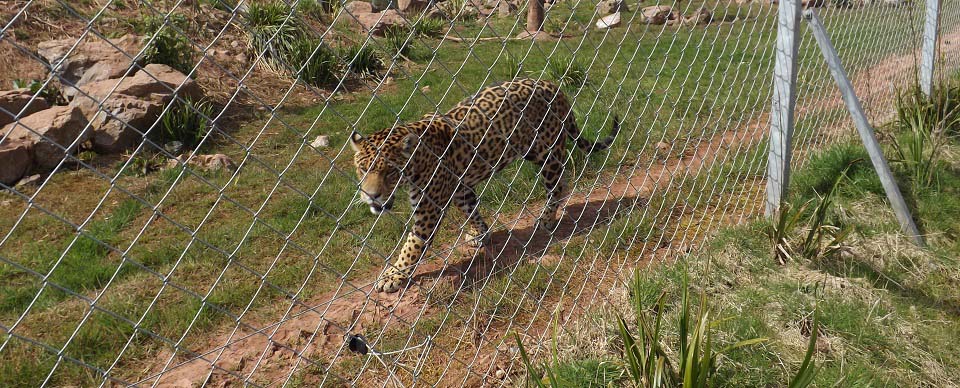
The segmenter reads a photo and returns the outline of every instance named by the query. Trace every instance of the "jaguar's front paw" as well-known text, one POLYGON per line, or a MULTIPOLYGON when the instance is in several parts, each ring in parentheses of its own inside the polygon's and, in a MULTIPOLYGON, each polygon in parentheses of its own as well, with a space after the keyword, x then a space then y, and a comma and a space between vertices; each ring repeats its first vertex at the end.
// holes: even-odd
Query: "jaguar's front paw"
POLYGON ((374 291, 379 292, 393 293, 400 290, 408 280, 402 273, 391 267, 375 284, 374 287, 374 291))
POLYGON ((545 232, 551 234, 555 232, 559 224, 558 220, 550 218, 541 218, 536 223, 534 231, 537 232, 545 232))
POLYGON ((465 233, 465 238, 468 245, 472 248, 480 249, 484 247, 489 246, 489 233, 474 234, 470 232, 465 233))

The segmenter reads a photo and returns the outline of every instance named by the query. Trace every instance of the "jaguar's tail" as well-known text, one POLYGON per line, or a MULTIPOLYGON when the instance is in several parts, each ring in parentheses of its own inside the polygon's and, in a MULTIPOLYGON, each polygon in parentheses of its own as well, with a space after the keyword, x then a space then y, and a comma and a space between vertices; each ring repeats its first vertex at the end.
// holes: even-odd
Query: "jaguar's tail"
POLYGON ((614 113, 610 132, 608 136, 595 142, 583 138, 571 113, 568 117, 566 125, 567 132, 576 143, 577 147, 589 153, 606 150, 611 146, 617 135, 620 129, 620 124, 618 116, 614 113))

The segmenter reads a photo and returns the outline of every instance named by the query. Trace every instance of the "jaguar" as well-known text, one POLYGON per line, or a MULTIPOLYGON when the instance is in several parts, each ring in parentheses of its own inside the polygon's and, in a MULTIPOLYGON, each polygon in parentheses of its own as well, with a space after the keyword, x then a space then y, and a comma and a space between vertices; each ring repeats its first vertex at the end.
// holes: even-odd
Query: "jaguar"
POLYGON ((515 161, 522 159, 537 164, 547 195, 545 207, 535 226, 535 231, 555 232, 558 221, 557 213, 567 191, 564 173, 568 139, 587 153, 609 149, 619 130, 619 118, 614 114, 609 135, 595 143, 581 136, 569 100, 555 83, 545 80, 521 78, 485 87, 475 95, 460 102, 444 114, 427 114, 418 120, 364 135, 354 131, 349 139, 359 180, 359 197, 375 215, 390 210, 399 184, 406 186, 413 213, 413 225, 397 257, 382 273, 373 289, 379 292, 396 292, 406 285, 430 245, 446 212, 451 204, 464 213, 467 221, 465 237, 470 246, 481 248, 489 245, 489 227, 478 211, 479 200, 475 187, 515 161))

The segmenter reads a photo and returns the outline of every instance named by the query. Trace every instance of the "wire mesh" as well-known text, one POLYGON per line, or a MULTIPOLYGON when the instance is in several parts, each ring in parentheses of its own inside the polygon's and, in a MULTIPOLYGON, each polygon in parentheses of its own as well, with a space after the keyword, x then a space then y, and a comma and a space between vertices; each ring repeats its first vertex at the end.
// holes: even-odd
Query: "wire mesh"
MULTIPOLYGON (((342 385, 513 385, 525 379, 510 333, 517 332, 530 350, 544 347, 556 326, 569 327, 605 301, 633 272, 698 248, 718 226, 747 222, 761 211, 777 5, 761 1, 637 2, 562 0, 546 3, 542 32, 526 35, 529 1, 474 0, 363 2, 179 0, 160 1, 28 0, 3 3, 1 83, 15 82, 22 104, 0 106, 7 123, 0 156, 13 155, 18 144, 28 141, 34 165, 15 169, 19 178, 4 178, 0 222, 0 381, 5 385, 142 385, 246 383, 253 386, 342 385), (573 149, 562 156, 568 189, 556 232, 534 230, 547 198, 540 165, 516 162, 473 187, 491 232, 484 250, 468 245, 468 220, 445 198, 435 198, 445 217, 410 281, 396 293, 375 293, 373 285, 403 248, 405 237, 414 227, 414 209, 399 199, 395 210, 370 216, 363 202, 349 138, 354 131, 366 135, 426 117, 443 122, 447 110, 492 84, 519 77, 558 84, 585 139, 605 137, 616 115, 623 123, 610 149, 589 154, 573 149), (618 10, 619 26, 597 28, 598 19, 618 10)), ((924 4, 905 0, 810 0, 818 8, 870 118, 877 124, 890 119, 895 93, 916 80, 924 4)), ((800 52, 794 165, 802 166, 810 152, 853 136, 848 116, 812 38, 804 32, 800 52)), ((939 76, 957 68, 958 8, 953 0, 942 4, 939 76)), ((522 113, 538 109, 532 101, 502 101, 488 112, 494 116, 521 104, 522 113)), ((515 122, 473 130, 514 133, 525 129, 515 122)), ((435 166, 412 166, 431 175, 454 168, 447 159, 435 166)), ((391 196, 407 198, 403 184, 391 196)))

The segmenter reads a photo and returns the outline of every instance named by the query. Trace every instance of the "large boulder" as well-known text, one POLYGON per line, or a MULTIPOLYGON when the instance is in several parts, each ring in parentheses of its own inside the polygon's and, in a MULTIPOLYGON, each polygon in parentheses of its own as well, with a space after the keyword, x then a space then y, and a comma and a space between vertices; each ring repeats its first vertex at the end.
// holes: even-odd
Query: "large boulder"
POLYGON ((126 35, 120 38, 106 41, 91 34, 74 48, 77 39, 69 38, 39 43, 37 54, 53 66, 55 74, 59 77, 64 86, 62 93, 69 98, 77 94, 76 88, 93 82, 114 78, 119 78, 131 72, 131 66, 135 61, 141 47, 141 39, 135 35, 126 35))
POLYGON ((685 18, 685 22, 691 24, 700 25, 704 25, 709 24, 712 20, 712 13, 708 9, 704 7, 700 7, 696 12, 685 18))
POLYGON ((55 168, 68 153, 73 153, 79 145, 85 141, 89 134, 83 132, 88 122, 78 107, 70 106, 56 106, 23 118, 18 122, 9 124, 3 128, 2 132, 7 135, 11 143, 23 142, 29 145, 35 164, 45 169, 55 168))
POLYGON ((621 12, 615 12, 615 13, 605 16, 600 19, 596 22, 596 27, 601 30, 613 28, 619 26, 621 23, 621 12))
POLYGON ((421 11, 426 9, 431 6, 431 0, 397 0, 397 10, 404 12, 408 12, 421 11))
POLYGON ((39 97, 33 100, 33 94, 27 89, 15 89, 17 90, 4 91, 0 92, 0 126, 6 125, 15 121, 15 116, 19 114, 25 107, 26 109, 20 117, 24 117, 42 110, 49 108, 47 101, 39 97))
POLYGON ((596 7, 597 11, 599 15, 607 15, 612 14, 618 12, 628 12, 629 10, 626 2, 622 0, 605 0, 598 3, 596 7))
POLYGON ((363 14, 368 14, 376 12, 376 11, 371 3, 363 1, 351 1, 344 6, 344 11, 351 15, 356 16, 363 14))
POLYGON ((657 6, 651 6, 643 8, 641 11, 645 21, 650 24, 661 25, 666 23, 668 18, 672 14, 672 9, 670 6, 661 5, 657 6))
POLYGON ((10 141, 0 145, 0 183, 11 186, 18 181, 25 175, 32 163, 32 156, 30 153, 29 143, 22 141, 10 141))
POLYGON ((78 108, 91 124, 93 130, 92 139, 94 150, 103 153, 114 153, 121 152, 138 144, 144 135, 159 118, 166 104, 173 100, 175 95, 196 100, 202 98, 202 92, 196 82, 180 72, 165 65, 149 64, 133 76, 120 79, 112 79, 95 82, 81 87, 84 93, 73 100, 70 105, 78 108))
POLYGON ((382 12, 357 15, 357 20, 361 27, 361 31, 369 34, 382 36, 385 29, 392 27, 397 27, 406 26, 407 22, 398 11, 390 9, 382 12))

